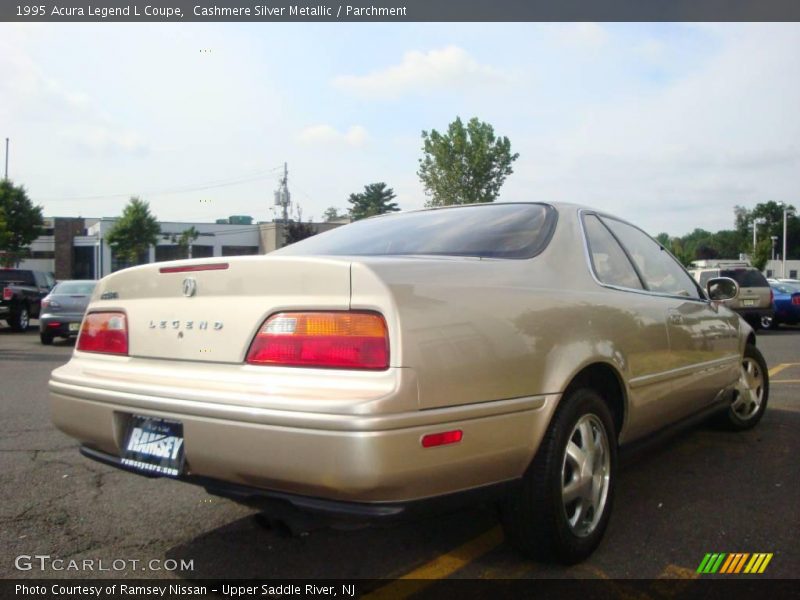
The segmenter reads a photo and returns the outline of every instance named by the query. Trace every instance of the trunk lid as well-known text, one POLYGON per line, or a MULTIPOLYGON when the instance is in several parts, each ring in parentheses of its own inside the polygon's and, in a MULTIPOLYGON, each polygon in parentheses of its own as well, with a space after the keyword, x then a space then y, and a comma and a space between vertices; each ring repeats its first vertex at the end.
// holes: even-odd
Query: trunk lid
POLYGON ((89 295, 75 294, 50 294, 50 300, 57 303, 57 306, 52 304, 48 307, 48 312, 57 313, 82 314, 85 310, 88 304, 90 297, 89 295))
POLYGON ((127 269, 110 275, 99 282, 89 310, 123 310, 127 316, 130 355, 137 357, 212 362, 241 363, 257 330, 268 316, 281 310, 311 309, 318 310, 348 310, 350 302, 350 262, 346 260, 314 257, 245 256, 156 263, 127 269), (162 272, 174 268, 206 268, 210 269, 179 272, 162 272))

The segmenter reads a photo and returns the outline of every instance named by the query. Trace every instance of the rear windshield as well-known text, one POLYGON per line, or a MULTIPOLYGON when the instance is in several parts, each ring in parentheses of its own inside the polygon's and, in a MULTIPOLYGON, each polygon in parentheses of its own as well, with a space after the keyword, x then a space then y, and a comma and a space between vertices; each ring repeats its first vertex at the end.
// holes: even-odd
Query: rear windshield
POLYGON ((0 269, 0 283, 15 283, 25 285, 35 286, 33 271, 13 269, 0 269))
POLYGON ((742 269, 724 269, 720 271, 720 276, 732 278, 738 283, 740 287, 768 287, 769 285, 766 279, 762 273, 755 269, 740 268, 742 269))
POLYGON ((700 273, 699 282, 701 287, 705 288, 706 283, 711 279, 719 276, 716 271, 705 271, 700 273))
POLYGON ((91 295, 95 289, 96 282, 92 281, 71 281, 67 282, 62 282, 56 285, 51 293, 55 294, 72 295, 91 295))
POLYGON ((276 254, 297 255, 439 255, 496 258, 529 258, 541 252, 547 244, 555 225, 556 213, 552 207, 540 204, 499 204, 494 205, 468 206, 388 215, 364 220, 312 237, 279 250, 276 254))

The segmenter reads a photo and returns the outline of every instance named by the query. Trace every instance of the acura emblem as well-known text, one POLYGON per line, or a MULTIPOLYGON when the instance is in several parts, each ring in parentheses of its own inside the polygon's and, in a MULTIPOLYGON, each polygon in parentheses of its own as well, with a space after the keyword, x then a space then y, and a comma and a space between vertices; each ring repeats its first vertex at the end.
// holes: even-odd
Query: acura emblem
POLYGON ((196 280, 190 277, 184 279, 182 283, 183 295, 187 297, 191 297, 195 295, 197 289, 196 280))

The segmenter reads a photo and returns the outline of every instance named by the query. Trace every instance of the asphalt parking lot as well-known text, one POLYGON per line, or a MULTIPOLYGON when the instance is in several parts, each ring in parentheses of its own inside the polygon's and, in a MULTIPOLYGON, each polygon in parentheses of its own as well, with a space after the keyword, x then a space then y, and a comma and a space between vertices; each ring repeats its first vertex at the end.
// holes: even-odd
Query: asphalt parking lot
POLYGON ((762 577, 796 578, 800 561, 800 481, 797 464, 800 442, 800 328, 759 334, 759 343, 772 373, 770 406, 761 424, 752 431, 737 435, 700 425, 624 458, 610 527, 601 548, 585 563, 569 568, 525 562, 505 544, 492 509, 482 507, 391 526, 347 531, 324 530, 290 539, 260 525, 253 510, 207 495, 202 489, 164 479, 152 480, 114 470, 80 457, 76 443, 53 428, 49 420, 46 387, 49 371, 68 360, 73 343, 60 341, 47 348, 39 343, 36 321, 29 332, 19 335, 0 325, 0 490, 0 577, 365 578, 386 579, 387 591, 402 576, 433 581, 442 578, 692 578, 706 552, 775 553, 762 577), (66 560, 125 561, 124 567, 100 571, 17 570, 14 559, 21 555, 45 555, 66 560), (192 561, 192 570, 166 570, 169 561, 192 561))

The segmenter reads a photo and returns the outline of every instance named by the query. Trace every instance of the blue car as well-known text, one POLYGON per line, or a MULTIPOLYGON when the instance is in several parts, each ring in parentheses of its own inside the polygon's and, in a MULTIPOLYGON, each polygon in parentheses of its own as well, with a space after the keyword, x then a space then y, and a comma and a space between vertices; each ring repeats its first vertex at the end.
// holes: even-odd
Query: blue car
POLYGON ((770 286, 773 291, 774 297, 774 315, 770 324, 770 328, 777 328, 779 324, 796 324, 800 323, 800 285, 781 282, 771 282, 770 286))

